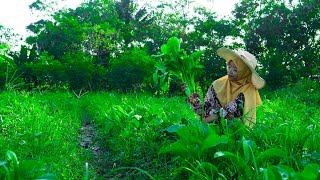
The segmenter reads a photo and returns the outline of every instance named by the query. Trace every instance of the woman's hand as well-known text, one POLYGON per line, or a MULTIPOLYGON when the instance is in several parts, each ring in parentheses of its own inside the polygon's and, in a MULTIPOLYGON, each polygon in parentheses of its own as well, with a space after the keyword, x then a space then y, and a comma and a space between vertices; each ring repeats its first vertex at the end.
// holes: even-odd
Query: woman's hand
POLYGON ((187 89, 187 84, 184 82, 180 82, 182 92, 184 93, 187 89))
MULTIPOLYGON (((198 99, 199 101, 200 95, 197 93, 191 93, 189 97, 188 97, 186 101, 190 103, 195 104, 197 101, 198 99)), ((184 82, 180 82, 182 92, 185 92, 187 89, 187 84, 184 82)))
POLYGON ((198 93, 194 93, 190 94, 190 95, 188 99, 189 102, 193 104, 194 104, 199 100, 200 96, 198 93))
POLYGON ((213 115, 207 117, 203 119, 203 122, 209 123, 218 118, 217 114, 213 114, 213 115))

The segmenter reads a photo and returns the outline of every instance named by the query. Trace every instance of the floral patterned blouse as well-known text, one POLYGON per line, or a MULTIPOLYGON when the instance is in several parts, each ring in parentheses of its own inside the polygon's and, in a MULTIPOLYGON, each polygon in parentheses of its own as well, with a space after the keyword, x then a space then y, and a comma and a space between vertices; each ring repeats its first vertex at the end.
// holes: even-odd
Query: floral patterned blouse
MULTIPOLYGON (((242 117, 241 116, 243 115, 243 110, 245 99, 243 92, 239 94, 236 99, 231 102, 225 107, 222 109, 222 106, 219 101, 212 85, 211 85, 205 97, 204 108, 204 118, 208 117, 214 114, 218 114, 218 121, 222 118, 232 120, 230 119, 242 117)), ((201 101, 198 97, 194 102, 189 101, 189 102, 192 108, 197 114, 201 116, 202 114, 202 103, 201 101)))

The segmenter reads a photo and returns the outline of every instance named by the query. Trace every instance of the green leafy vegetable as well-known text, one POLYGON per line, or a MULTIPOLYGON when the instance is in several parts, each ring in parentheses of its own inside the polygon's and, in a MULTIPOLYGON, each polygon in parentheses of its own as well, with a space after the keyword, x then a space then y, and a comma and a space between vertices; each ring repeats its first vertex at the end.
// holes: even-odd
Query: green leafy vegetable
POLYGON ((200 65, 198 60, 199 58, 204 52, 203 50, 200 50, 191 54, 189 57, 184 50, 180 48, 180 42, 178 38, 176 37, 172 37, 168 39, 167 43, 162 45, 161 48, 161 53, 163 54, 153 56, 162 58, 166 68, 171 74, 177 77, 183 82, 185 82, 187 86, 186 89, 186 95, 189 96, 190 94, 195 92, 195 83, 194 81, 195 73, 204 67, 200 65))

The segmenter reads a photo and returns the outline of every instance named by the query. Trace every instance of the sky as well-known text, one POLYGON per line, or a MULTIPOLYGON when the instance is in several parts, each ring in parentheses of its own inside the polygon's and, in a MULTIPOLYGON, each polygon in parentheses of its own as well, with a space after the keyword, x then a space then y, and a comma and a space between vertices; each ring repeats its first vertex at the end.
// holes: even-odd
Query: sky
MULTIPOLYGON (((19 34, 25 38, 28 34, 25 28, 30 24, 40 19, 36 14, 32 14, 28 6, 37 0, 1 0, 0 13, 0 25, 1 25, 7 28, 12 28, 13 32, 19 34)), ((212 9, 214 11, 220 16, 226 16, 230 14, 234 6, 239 0, 196 0, 196 3, 212 9)), ((60 6, 63 7, 67 7, 74 8, 82 2, 82 0, 64 0, 60 6)), ((146 2, 150 2, 149 0, 145 0, 146 2)))
MULTIPOLYGON (((25 28, 30 24, 39 20, 40 19, 36 14, 32 14, 31 10, 29 9, 29 5, 36 1, 37 0, 1 0, 0 13, 0 25, 1 25, 7 28, 11 28, 14 29, 14 32, 23 35, 27 34, 27 32, 25 28)), ((65 0, 62 4, 61 2, 61 7, 69 7, 74 8, 79 4, 80 0, 65 0)))

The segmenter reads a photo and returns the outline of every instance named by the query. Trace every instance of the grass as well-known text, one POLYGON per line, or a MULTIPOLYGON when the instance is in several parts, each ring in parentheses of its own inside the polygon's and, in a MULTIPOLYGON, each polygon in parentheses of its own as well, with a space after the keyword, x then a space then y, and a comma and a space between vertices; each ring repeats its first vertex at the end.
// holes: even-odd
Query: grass
MULTIPOLYGON (((166 159, 158 153, 163 143, 166 143, 165 136, 159 132, 169 125, 181 123, 181 120, 188 118, 196 119, 198 117, 189 108, 182 97, 169 98, 154 98, 148 95, 134 94, 130 96, 126 95, 120 95, 100 93, 84 97, 84 101, 90 102, 86 108, 87 112, 99 127, 100 140, 106 148, 111 150, 111 156, 105 166, 110 168, 129 167, 141 168, 151 174, 162 176, 165 174, 169 175, 169 169, 164 168, 166 159)), ((117 175, 111 174, 104 178, 117 177, 126 177, 131 176, 136 177, 137 173, 145 178, 147 177, 146 174, 133 168, 129 171, 126 169, 116 171, 117 175)))
POLYGON ((51 93, 35 94, 23 92, 19 93, 13 92, 3 92, 0 96, 1 102, 0 106, 1 124, 0 147, 2 155, 7 150, 13 150, 19 158, 27 160, 31 159, 36 160, 40 160, 46 163, 48 171, 55 171, 59 178, 66 178, 70 177, 79 178, 83 173, 84 159, 82 151, 77 144, 79 132, 81 125, 81 121, 79 121, 79 111, 76 99, 71 95, 67 93, 61 93, 57 94, 51 93))
MULTIPOLYGON (((190 178, 230 178, 237 175, 240 171, 256 178, 275 177, 279 175, 278 171, 289 172, 295 177, 304 177, 304 173, 313 174, 319 167, 312 164, 320 164, 320 135, 319 127, 320 113, 318 109, 320 104, 318 90, 320 85, 315 82, 305 81, 297 84, 292 87, 274 92, 260 92, 264 103, 257 111, 258 124, 251 130, 233 129, 226 126, 221 128, 203 125, 185 102, 183 97, 164 98, 156 98, 146 94, 132 94, 128 95, 103 92, 88 93, 80 97, 71 93, 61 92, 53 93, 47 92, 39 93, 6 91, 0 94, 0 163, 5 157, 6 149, 15 152, 20 161, 34 160, 43 162, 45 168, 34 176, 39 176, 44 173, 51 173, 57 175, 58 179, 82 179, 88 176, 92 179, 131 178, 145 179, 190 178), (79 144, 79 133, 82 125, 89 122, 96 126, 98 136, 95 140, 105 152, 99 163, 95 162, 90 150, 81 148, 79 144), (254 172, 247 172, 247 168, 255 168, 254 172), (171 147, 173 143, 176 148, 174 153, 171 147), (181 151, 184 147, 188 147, 187 151, 181 151), (242 158, 246 165, 241 165, 242 158), (214 146, 206 144, 214 142, 214 146), (201 154, 197 149, 202 148, 201 154), (180 124, 189 124, 184 127, 180 124)), ((0 165, 0 177, 4 174, 0 165)))

